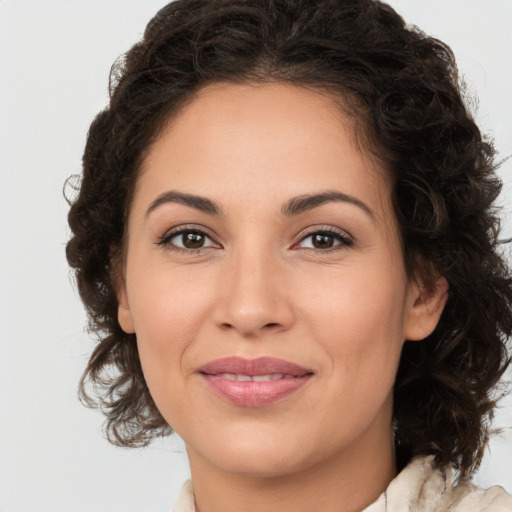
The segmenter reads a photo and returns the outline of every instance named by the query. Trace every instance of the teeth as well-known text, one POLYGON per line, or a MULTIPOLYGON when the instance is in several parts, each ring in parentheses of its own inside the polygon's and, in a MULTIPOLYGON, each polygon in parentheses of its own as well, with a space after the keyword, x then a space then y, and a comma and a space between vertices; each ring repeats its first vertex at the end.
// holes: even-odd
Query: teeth
POLYGON ((237 375, 235 374, 226 373, 223 373, 218 375, 218 376, 224 378, 228 380, 237 380, 237 375))
POLYGON ((263 382, 282 379, 283 378, 292 378, 292 375, 288 375, 284 376, 282 373, 277 373, 262 375, 253 376, 241 374, 224 373, 218 374, 218 376, 228 380, 238 381, 243 382, 254 381, 259 382, 263 382))
POLYGON ((276 373, 274 374, 269 374, 265 375, 253 376, 252 379, 253 381, 262 382, 274 380, 278 380, 282 378, 283 378, 283 374, 280 374, 276 373))

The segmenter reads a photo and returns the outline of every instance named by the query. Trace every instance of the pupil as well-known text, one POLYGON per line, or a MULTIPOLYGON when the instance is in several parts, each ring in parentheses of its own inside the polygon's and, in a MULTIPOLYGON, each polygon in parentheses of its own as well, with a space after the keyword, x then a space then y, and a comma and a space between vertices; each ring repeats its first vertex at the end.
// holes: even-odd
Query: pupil
POLYGON ((313 239, 313 243, 314 247, 320 249, 324 249, 333 247, 334 241, 332 236, 331 235, 323 234, 316 234, 313 239))
POLYGON ((183 235, 183 245, 187 248, 193 249, 202 247, 204 243, 204 237, 202 234, 198 233, 188 233, 183 235))

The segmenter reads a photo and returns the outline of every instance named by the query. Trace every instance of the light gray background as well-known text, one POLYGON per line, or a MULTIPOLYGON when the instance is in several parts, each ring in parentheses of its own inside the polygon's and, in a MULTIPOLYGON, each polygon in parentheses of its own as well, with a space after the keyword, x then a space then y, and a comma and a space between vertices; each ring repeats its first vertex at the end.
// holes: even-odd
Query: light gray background
MULTIPOLYGON (((163 441, 148 449, 131 451, 114 448, 101 438, 101 415, 81 407, 76 398, 77 383, 93 344, 84 331, 85 317, 69 278, 63 250, 68 234, 66 222, 67 206, 60 193, 66 176, 79 171, 86 132, 96 112, 107 103, 107 76, 112 62, 139 38, 147 21, 166 1, 155 0, 0 0, 0 429, 0 512, 94 512, 169 511, 187 472, 186 458, 179 440, 163 441)), ((512 0, 391 0, 391 4, 411 22, 450 44, 458 57, 460 69, 481 100, 476 116, 485 132, 493 133, 502 158, 512 154, 512 101, 510 97, 512 78, 512 0)), ((502 437, 494 440, 476 481, 483 486, 499 483, 512 490, 512 432, 506 429, 502 437)), ((512 213, 512 161, 506 162, 501 169, 506 185, 502 199, 507 212, 512 213)), ((497 425, 512 427, 512 399, 508 399, 499 413, 497 425)), ((505 232, 512 234, 511 218, 505 219, 505 232)))

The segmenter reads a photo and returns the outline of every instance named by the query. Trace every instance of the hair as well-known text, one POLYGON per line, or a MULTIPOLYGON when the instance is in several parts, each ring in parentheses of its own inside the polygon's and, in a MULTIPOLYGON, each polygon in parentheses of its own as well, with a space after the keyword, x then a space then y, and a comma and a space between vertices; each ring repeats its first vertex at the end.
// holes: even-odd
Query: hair
POLYGON ((75 274, 79 292, 88 312, 90 329, 99 338, 80 383, 80 395, 87 405, 101 408, 105 414, 107 439, 120 446, 141 446, 172 431, 155 406, 143 376, 134 334, 124 333, 117 320, 116 263, 121 257, 133 189, 144 157, 168 119, 177 113, 202 88, 214 82, 255 83, 279 81, 324 92, 338 98, 360 127, 364 148, 380 159, 392 179, 394 207, 401 234, 406 269, 429 289, 441 275, 449 282, 447 303, 435 332, 421 342, 405 341, 394 390, 394 435, 399 468, 416 455, 433 455, 438 466, 452 464, 464 477, 478 467, 491 431, 490 421, 496 404, 498 383, 509 362, 507 340, 512 333, 512 280, 499 237, 499 217, 495 202, 501 188, 492 142, 483 138, 466 105, 453 54, 445 44, 408 25, 390 6, 376 0, 176 0, 160 10, 147 26, 143 36, 111 69, 109 105, 95 117, 87 137, 81 180, 68 216, 72 234, 67 246, 67 259, 75 274))

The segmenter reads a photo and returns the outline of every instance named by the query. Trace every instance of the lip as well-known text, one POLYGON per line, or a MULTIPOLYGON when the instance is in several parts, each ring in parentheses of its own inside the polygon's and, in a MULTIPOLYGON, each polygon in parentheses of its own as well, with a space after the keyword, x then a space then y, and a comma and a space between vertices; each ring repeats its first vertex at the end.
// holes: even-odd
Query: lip
POLYGON ((271 404, 288 396, 302 388, 313 376, 312 370, 282 359, 267 357, 262 357, 254 359, 248 359, 240 357, 229 357, 210 362, 199 368, 198 372, 210 389, 222 398, 235 405, 246 407, 259 407, 271 404), (273 380, 256 381, 250 380, 245 381, 233 380, 233 374, 246 377, 259 377, 272 374, 273 380))

